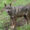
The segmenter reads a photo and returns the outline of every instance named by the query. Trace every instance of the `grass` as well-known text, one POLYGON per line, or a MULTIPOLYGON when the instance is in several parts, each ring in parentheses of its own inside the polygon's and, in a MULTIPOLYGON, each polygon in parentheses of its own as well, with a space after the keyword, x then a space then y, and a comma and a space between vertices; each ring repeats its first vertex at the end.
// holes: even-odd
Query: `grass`
POLYGON ((20 30, 30 30, 30 25, 26 25, 22 27, 18 27, 17 29, 20 30))

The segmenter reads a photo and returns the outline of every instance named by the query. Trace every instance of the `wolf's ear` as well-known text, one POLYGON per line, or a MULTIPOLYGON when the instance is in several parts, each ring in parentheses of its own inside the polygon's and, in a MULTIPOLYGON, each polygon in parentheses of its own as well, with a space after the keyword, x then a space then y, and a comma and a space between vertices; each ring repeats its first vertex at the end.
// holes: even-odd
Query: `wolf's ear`
POLYGON ((6 4, 4 3, 5 8, 6 6, 6 4))
POLYGON ((28 10, 26 7, 26 12, 28 10))
POLYGON ((11 7, 11 2, 10 5, 11 7))

